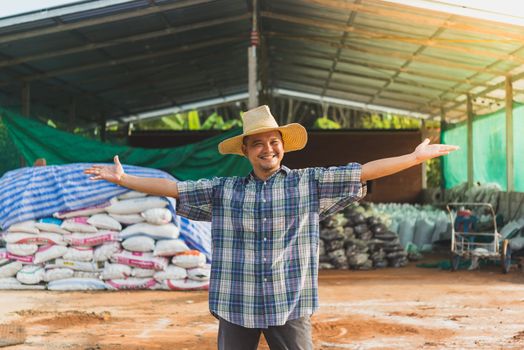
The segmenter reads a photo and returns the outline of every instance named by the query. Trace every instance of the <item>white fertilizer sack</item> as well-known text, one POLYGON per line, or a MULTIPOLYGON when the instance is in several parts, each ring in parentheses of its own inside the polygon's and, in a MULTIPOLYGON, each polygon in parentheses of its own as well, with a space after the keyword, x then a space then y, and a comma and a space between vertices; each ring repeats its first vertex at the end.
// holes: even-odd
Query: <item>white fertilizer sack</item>
POLYGON ((123 248, 129 251, 140 252, 152 252, 155 247, 155 240, 146 236, 140 235, 138 236, 133 236, 124 240, 122 243, 123 248))
POLYGON ((192 268, 200 267, 204 266, 206 262, 206 258, 204 254, 196 250, 191 250, 176 255, 172 259, 173 264, 187 269, 192 268))
POLYGON ((109 260, 111 256, 121 251, 121 246, 119 242, 108 242, 96 247, 94 250, 93 256, 93 260, 96 262, 101 262, 109 260))
POLYGON ((10 226, 7 230, 9 232, 16 232, 31 233, 35 233, 33 234, 39 233, 39 229, 35 226, 36 221, 32 220, 28 220, 23 222, 17 223, 10 226))
POLYGON ((87 290, 103 290, 107 288, 104 282, 98 279, 80 278, 69 278, 50 282, 47 287, 48 290, 59 291, 87 290))
POLYGON ((171 212, 167 209, 163 208, 152 208, 154 209, 149 209, 145 211, 141 214, 145 219, 148 223, 156 225, 164 225, 170 223, 172 220, 172 216, 171 212))
POLYGON ((61 228, 70 232, 90 233, 94 233, 98 231, 98 229, 87 222, 88 218, 86 217, 74 217, 76 218, 72 218, 64 220, 61 226, 61 228))
POLYGON ((141 214, 136 213, 134 214, 109 214, 109 215, 120 223, 122 224, 129 225, 135 224, 137 223, 144 222, 145 220, 141 215, 141 214))
POLYGON ((23 267, 23 263, 16 261, 12 261, 14 262, 9 262, 5 264, 0 266, 0 278, 14 277, 23 267))
POLYGON ((24 284, 34 285, 39 283, 43 281, 45 275, 45 271, 42 266, 34 265, 25 265, 16 275, 17 280, 24 284))
POLYGON ((166 200, 161 197, 145 197, 143 198, 129 199, 116 202, 107 207, 106 211, 111 214, 135 214, 143 212, 149 209, 156 208, 165 208, 168 204, 167 200, 166 200))
POLYGON ((156 256, 173 256, 180 253, 185 252, 190 250, 184 241, 179 239, 173 239, 171 240, 166 239, 162 240, 157 240, 153 254, 156 256))
POLYGON ((103 280, 116 279, 125 279, 131 276, 132 272, 132 268, 130 266, 122 264, 115 264, 105 263, 104 269, 101 273, 101 277, 103 280))
POLYGON ((154 278, 158 281, 161 282, 165 280, 169 280, 184 279, 187 277, 187 273, 186 269, 174 265, 170 265, 163 271, 159 271, 154 274, 154 278))
POLYGON ((45 262, 51 260, 62 257, 68 250, 68 248, 64 246, 56 245, 50 245, 48 246, 42 246, 35 254, 34 260, 34 264, 40 264, 45 262))
POLYGON ((125 239, 135 235, 146 235, 154 239, 175 239, 179 237, 180 232, 177 226, 171 223, 164 225, 154 225, 147 223, 139 223, 127 227, 119 233, 119 239, 125 239))
POLYGON ((67 251, 63 256, 64 260, 82 261, 87 262, 93 260, 94 250, 93 248, 85 247, 69 247, 67 251))
POLYGON ((129 278, 127 279, 123 279, 107 280, 106 285, 109 290, 126 290, 147 289, 152 289, 157 283, 156 279, 148 278, 129 278))
POLYGON ((108 230, 119 231, 122 229, 122 225, 116 220, 110 216, 106 214, 96 214, 87 219, 87 223, 99 229, 108 230))
POLYGON ((38 249, 38 245, 34 244, 16 244, 8 243, 7 245, 6 243, 6 248, 9 253, 20 256, 26 256, 33 255, 38 249))
POLYGON ((74 270, 67 268, 54 268, 50 269, 45 269, 44 281, 47 282, 69 278, 72 278, 74 274, 74 270))

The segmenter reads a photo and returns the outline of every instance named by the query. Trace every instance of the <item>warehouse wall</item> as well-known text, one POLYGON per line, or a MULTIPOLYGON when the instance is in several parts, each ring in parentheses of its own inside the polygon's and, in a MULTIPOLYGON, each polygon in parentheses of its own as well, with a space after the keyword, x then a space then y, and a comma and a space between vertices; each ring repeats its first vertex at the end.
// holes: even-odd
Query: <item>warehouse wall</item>
MULTIPOLYGON (((360 130, 356 131, 309 131, 309 139, 306 148, 301 151, 286 154, 282 163, 291 168, 342 165, 351 161, 363 163, 380 158, 389 157, 410 153, 420 143, 421 137, 420 131, 383 131, 360 130)), ((416 166, 401 173, 377 180, 371 182, 366 200, 374 202, 419 202, 422 186, 422 171, 421 166, 416 166)), ((203 132, 136 132, 129 136, 129 144, 133 146, 150 148, 173 147, 200 141, 206 138, 217 135, 215 131, 203 132)))

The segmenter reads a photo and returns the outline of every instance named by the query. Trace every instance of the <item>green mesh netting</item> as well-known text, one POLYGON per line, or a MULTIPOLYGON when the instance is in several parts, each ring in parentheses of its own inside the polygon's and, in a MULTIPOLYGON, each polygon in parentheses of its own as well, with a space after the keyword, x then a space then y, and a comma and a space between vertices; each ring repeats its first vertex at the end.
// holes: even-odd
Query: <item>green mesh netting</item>
MULTIPOLYGON (((208 178, 215 176, 222 176, 247 175, 251 169, 250 163, 243 157, 232 155, 224 156, 219 154, 217 146, 224 139, 240 134, 242 129, 236 129, 200 142, 180 147, 164 149, 149 149, 109 144, 84 138, 83 137, 49 127, 37 121, 23 117, 14 112, 0 108, 0 114, 2 121, 6 127, 10 138, 29 166, 38 158, 45 158, 48 165, 56 165, 83 162, 112 162, 114 155, 118 154, 122 163, 160 169, 169 173, 181 180, 208 178)), ((6 167, 4 171, 20 167, 20 162, 12 168, 6 167)))
MULTIPOLYGON (((507 191, 506 164, 506 124, 505 109, 484 116, 476 117, 473 123, 473 178, 475 182, 486 183, 496 183, 507 191)), ((448 125, 443 125, 441 138, 443 143, 459 145, 461 149, 443 158, 442 162, 445 188, 448 189, 467 181, 467 126, 464 122, 452 126, 448 125)), ((515 191, 524 192, 524 141, 521 136, 524 131, 524 105, 513 103, 514 157, 514 185, 515 191)))

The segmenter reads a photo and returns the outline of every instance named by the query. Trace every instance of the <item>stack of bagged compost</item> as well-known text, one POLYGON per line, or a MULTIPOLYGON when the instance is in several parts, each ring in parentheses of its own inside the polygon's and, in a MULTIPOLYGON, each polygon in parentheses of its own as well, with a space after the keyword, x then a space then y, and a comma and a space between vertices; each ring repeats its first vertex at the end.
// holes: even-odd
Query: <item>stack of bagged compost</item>
MULTIPOLYGON (((29 220, 19 221, 11 216, 2 217, 2 226, 5 230, 1 237, 4 247, 0 249, 0 289, 29 289, 74 290, 108 289, 112 290, 131 289, 151 289, 184 290, 207 289, 210 274, 209 253, 202 244, 206 239, 196 239, 190 235, 201 236, 210 235, 209 226, 207 231, 201 225, 176 218, 174 214, 173 199, 150 196, 145 194, 116 187, 116 196, 100 199, 95 186, 103 186, 107 192, 108 183, 101 181, 88 183, 93 192, 86 192, 74 186, 69 189, 71 194, 93 195, 97 200, 82 208, 70 210, 60 210, 49 215, 49 208, 61 208, 68 207, 63 205, 54 206, 45 201, 46 194, 33 196, 27 210, 23 211, 23 202, 10 201, 19 219, 26 214, 43 213, 48 215, 33 217, 29 220), (40 208, 36 205, 39 201, 43 203, 40 208)), ((63 199, 55 197, 50 200, 56 203, 63 199)), ((80 172, 80 183, 86 177, 80 172)), ((132 167, 127 172, 142 168, 132 167)), ((60 173, 67 170, 53 169, 60 173)), ((158 176, 157 170, 149 170, 158 176)))
POLYGON ((373 268, 394 267, 402 267, 408 263, 407 253, 401 245, 397 234, 388 229, 387 222, 383 222, 379 217, 371 215, 365 215, 366 210, 360 206, 350 206, 345 210, 326 219, 321 222, 320 243, 320 269, 352 269, 365 270, 373 268))

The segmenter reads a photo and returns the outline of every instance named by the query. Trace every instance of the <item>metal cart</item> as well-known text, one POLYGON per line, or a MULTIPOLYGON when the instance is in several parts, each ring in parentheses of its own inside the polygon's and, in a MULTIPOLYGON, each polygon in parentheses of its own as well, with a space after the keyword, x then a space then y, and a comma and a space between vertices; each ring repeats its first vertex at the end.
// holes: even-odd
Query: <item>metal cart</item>
POLYGON ((509 247, 508 240, 501 240, 501 234, 498 232, 495 213, 491 204, 487 203, 448 203, 447 208, 451 222, 451 265, 452 271, 456 271, 459 267, 461 259, 471 259, 475 257, 481 259, 500 260, 503 272, 508 273, 511 266, 511 252, 509 247), (476 225, 478 218, 478 213, 482 211, 491 216, 493 223, 492 229, 481 232, 476 225))

